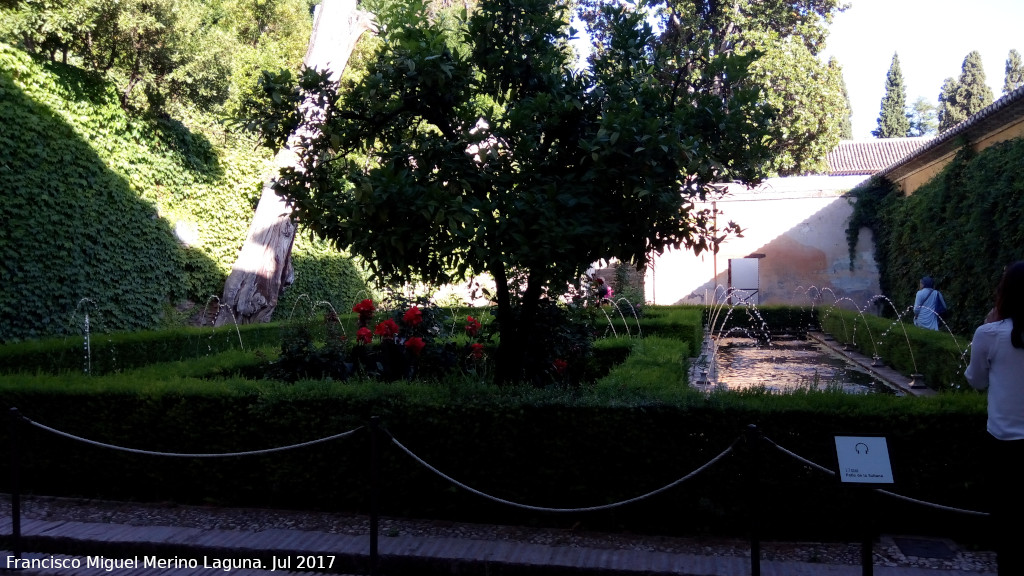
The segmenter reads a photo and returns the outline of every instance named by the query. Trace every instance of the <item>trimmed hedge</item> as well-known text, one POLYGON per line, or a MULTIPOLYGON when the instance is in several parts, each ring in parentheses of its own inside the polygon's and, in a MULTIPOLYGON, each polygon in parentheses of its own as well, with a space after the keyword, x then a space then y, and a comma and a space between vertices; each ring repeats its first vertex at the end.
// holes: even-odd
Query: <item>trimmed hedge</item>
POLYGON ((282 325, 278 324, 249 325, 196 328, 185 327, 158 331, 148 331, 129 333, 95 334, 90 336, 87 349, 85 337, 81 336, 20 342, 0 346, 0 372, 44 372, 56 374, 67 372, 89 373, 95 375, 109 374, 162 362, 176 361, 214 354, 229 350, 252 350, 266 346, 280 346, 282 325))
POLYGON ((838 342, 852 345, 862 354, 873 357, 878 356, 886 363, 906 375, 923 374, 925 383, 931 388, 938 390, 959 390, 969 388, 963 374, 970 359, 969 352, 970 338, 957 336, 947 331, 935 331, 924 329, 896 320, 836 309, 821 310, 821 324, 823 331, 834 336, 838 342))
MULTIPOLYGON (((753 395, 698 395, 670 404, 655 399, 592 403, 578 392, 523 390, 499 395, 419 385, 356 385, 307 382, 292 386, 222 378, 212 383, 189 381, 138 391, 131 376, 108 378, 99 392, 88 377, 68 377, 59 387, 32 376, 6 377, 0 396, 32 420, 86 438, 138 449, 191 453, 248 451, 309 441, 365 425, 376 414, 393 437, 440 470, 473 487, 507 500, 538 506, 569 508, 607 504, 647 493, 683 477, 733 444, 751 424, 786 448, 825 466, 834 467, 834 434, 882 434, 888 436, 898 494, 976 511, 987 507, 980 484, 983 467, 984 405, 978 395, 912 399, 880 396, 866 403, 863 397, 819 394, 791 399, 753 395)), ((762 444, 754 457, 742 439, 733 453, 684 485, 634 505, 605 512, 548 514, 509 508, 456 489, 385 441, 382 446, 382 514, 507 523, 523 523, 671 534, 742 535, 755 505, 767 537, 849 538, 858 536, 839 519, 859 517, 858 509, 835 479, 762 444)), ((168 458, 116 452, 74 442, 28 426, 21 435, 23 489, 27 492, 76 496, 367 512, 369 439, 365 430, 351 437, 288 452, 223 459, 168 458)), ((972 518, 886 500, 877 515, 879 530, 978 538, 979 523, 972 518)))

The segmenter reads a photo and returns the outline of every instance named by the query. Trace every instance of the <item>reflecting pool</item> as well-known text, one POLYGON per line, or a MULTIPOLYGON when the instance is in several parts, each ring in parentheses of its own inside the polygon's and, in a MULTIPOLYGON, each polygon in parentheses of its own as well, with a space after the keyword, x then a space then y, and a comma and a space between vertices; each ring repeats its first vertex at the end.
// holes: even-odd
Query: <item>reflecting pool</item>
POLYGON ((777 392, 788 392, 798 389, 818 389, 837 388, 852 394, 902 394, 885 382, 816 341, 791 338, 774 338, 767 344, 751 338, 726 337, 718 340, 715 355, 717 371, 717 385, 732 390, 760 387, 777 392))

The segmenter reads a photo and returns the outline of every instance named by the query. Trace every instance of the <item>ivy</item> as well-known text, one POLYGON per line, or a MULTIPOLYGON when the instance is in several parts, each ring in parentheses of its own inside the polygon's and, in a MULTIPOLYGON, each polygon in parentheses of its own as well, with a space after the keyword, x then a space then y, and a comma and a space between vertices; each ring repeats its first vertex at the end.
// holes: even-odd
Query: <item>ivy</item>
POLYGON ((847 234, 852 255, 860 229, 865 227, 873 231, 882 292, 893 302, 912 302, 921 276, 932 275, 950 307, 950 328, 957 333, 971 333, 993 304, 992 293, 1005 265, 1022 257, 1019 247, 1024 244, 1024 178, 1019 169, 1024 161, 1024 140, 1016 139, 995 144, 977 154, 966 144, 941 173, 909 196, 902 196, 891 183, 875 179, 853 191, 856 201, 847 234))
MULTIPOLYGON (((98 76, 63 64, 38 61, 0 42, 0 177, 0 286, 0 342, 81 332, 86 311, 95 330, 132 330, 162 326, 171 305, 184 308, 220 295, 226 278, 244 240, 262 184, 272 165, 269 155, 247 141, 225 132, 214 119, 198 111, 177 110, 177 117, 128 116, 120 106, 115 89, 98 76), (195 242, 185 247, 173 232, 179 225, 194 232, 195 242)), ((302 240, 295 246, 297 289, 317 300, 349 301, 366 288, 361 271, 322 242, 302 240)))

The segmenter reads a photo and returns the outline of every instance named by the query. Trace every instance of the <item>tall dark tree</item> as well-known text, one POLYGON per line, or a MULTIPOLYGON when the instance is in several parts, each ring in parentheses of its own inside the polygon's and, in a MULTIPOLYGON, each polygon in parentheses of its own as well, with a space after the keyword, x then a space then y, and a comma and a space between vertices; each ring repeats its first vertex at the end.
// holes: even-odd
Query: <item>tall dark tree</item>
POLYGON ((959 79, 952 83, 949 78, 944 84, 940 95, 939 126, 939 132, 947 130, 983 109, 993 102, 994 97, 991 89, 987 84, 980 53, 972 50, 965 58, 959 79))
POLYGON ((1007 60, 1006 59, 1003 92, 1004 96, 1024 84, 1024 61, 1022 61, 1021 54, 1015 49, 1010 49, 1007 60))
MULTIPOLYGON (((277 187, 294 205, 299 222, 367 260, 379 280, 394 282, 421 279, 440 284, 485 271, 495 279, 500 346, 496 354, 496 377, 509 382, 535 374, 552 352, 536 345, 543 300, 576 283, 592 262, 610 257, 642 267, 652 256, 670 248, 714 249, 723 237, 710 211, 696 207, 722 181, 756 182, 770 151, 771 110, 764 106, 761 90, 744 78, 749 59, 726 53, 710 54, 706 46, 686 60, 662 49, 642 13, 608 5, 601 14, 609 32, 588 68, 579 72, 567 41, 568 4, 550 0, 483 0, 454 36, 431 19, 422 6, 402 20, 384 22, 380 55, 365 74, 342 89, 339 105, 309 132, 320 135, 299 145, 300 169, 283 171, 277 187), (677 79, 674 91, 665 90, 665 76, 677 79)), ((333 99, 334 88, 312 80, 305 84, 315 98, 333 99)))
POLYGON ((877 120, 877 129, 871 132, 876 138, 893 138, 906 137, 910 130, 910 120, 906 111, 906 90, 899 63, 898 54, 894 53, 886 78, 885 87, 885 93, 881 101, 880 115, 877 120))

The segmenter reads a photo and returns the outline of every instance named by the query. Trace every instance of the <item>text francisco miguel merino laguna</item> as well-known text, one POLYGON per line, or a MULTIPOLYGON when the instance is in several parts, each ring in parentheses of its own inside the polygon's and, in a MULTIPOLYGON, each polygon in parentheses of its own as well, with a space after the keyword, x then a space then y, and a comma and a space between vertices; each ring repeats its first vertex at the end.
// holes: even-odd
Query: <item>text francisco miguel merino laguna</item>
POLYGON ((201 559, 176 557, 164 558, 153 556, 137 556, 126 558, 109 558, 102 556, 87 556, 83 559, 76 557, 59 557, 19 558, 8 554, 6 561, 6 569, 76 569, 84 567, 91 569, 102 569, 108 572, 145 568, 204 568, 230 572, 237 569, 270 569, 271 571, 297 569, 331 569, 336 558, 332 555, 288 556, 272 556, 269 562, 258 558, 212 558, 204 555, 201 559))

